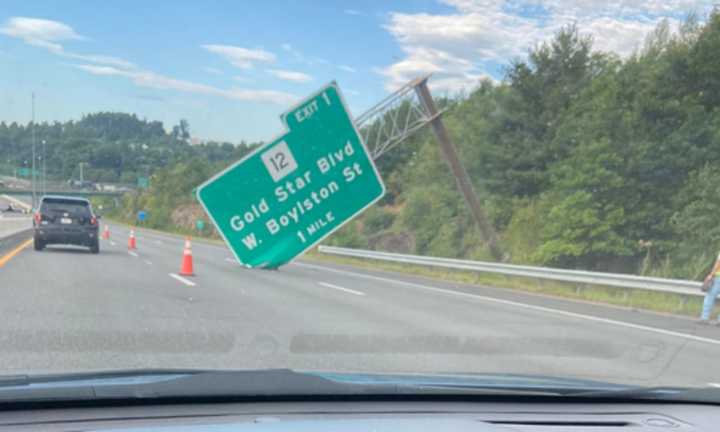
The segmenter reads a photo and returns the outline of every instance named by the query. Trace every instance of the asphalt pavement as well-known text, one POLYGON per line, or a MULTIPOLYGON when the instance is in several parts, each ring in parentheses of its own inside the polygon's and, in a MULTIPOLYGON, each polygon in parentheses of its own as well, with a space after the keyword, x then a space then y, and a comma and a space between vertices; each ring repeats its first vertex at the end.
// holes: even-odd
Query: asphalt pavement
POLYGON ((0 289, 5 294, 0 304, 0 373, 7 373, 178 367, 235 369, 288 367, 302 370, 430 373, 515 373, 578 377, 644 385, 679 385, 720 386, 715 366, 720 355, 720 328, 701 326, 689 319, 560 299, 495 288, 446 283, 403 275, 302 260, 275 271, 246 269, 237 263, 224 245, 193 241, 194 276, 179 276, 184 238, 137 229, 137 250, 127 251, 128 227, 110 224, 110 240, 103 240, 99 256, 78 247, 52 246, 38 253, 28 245, 0 268, 0 289))

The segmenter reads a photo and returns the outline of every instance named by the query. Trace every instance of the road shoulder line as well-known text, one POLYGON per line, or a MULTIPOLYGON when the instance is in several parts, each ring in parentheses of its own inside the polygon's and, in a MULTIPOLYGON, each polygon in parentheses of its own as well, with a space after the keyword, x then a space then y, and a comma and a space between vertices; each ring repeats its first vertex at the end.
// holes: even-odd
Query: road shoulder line
POLYGON ((0 269, 10 260, 24 249, 32 244, 33 240, 34 239, 30 238, 0 258, 0 269))
POLYGON ((360 296, 364 296, 367 295, 363 292, 358 291, 342 287, 343 286, 335 285, 330 283, 324 282, 317 282, 318 284, 319 285, 324 287, 341 291, 351 294, 360 296))
POLYGON ((188 286, 194 286, 197 285, 193 282, 185 278, 174 273, 168 273, 169 276, 188 286))
POLYGON ((720 340, 712 339, 695 335, 668 330, 642 325, 571 312, 540 306, 532 305, 475 294, 428 286, 412 282, 408 282, 394 279, 342 270, 336 269, 310 264, 296 262, 295 265, 356 277, 375 280, 446 294, 475 299, 483 301, 496 303, 568 317, 624 327, 675 337, 716 345, 720 345, 720 340))

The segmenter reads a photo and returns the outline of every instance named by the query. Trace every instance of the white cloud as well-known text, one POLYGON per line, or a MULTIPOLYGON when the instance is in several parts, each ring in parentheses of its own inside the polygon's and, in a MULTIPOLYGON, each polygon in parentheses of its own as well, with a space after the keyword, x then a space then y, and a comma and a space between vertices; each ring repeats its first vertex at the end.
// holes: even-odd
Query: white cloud
POLYGON ((471 55, 485 59, 498 59, 522 54, 525 48, 534 41, 543 37, 534 22, 527 18, 511 15, 499 10, 488 9, 481 12, 470 12, 446 15, 410 14, 394 13, 390 15, 390 22, 386 27, 402 46, 425 46, 463 55, 471 55))
POLYGON ((386 89, 391 90, 411 79, 427 73, 434 73, 437 77, 430 82, 452 91, 459 86, 476 84, 480 78, 487 76, 484 64, 506 64, 513 59, 524 56, 528 50, 540 42, 548 39, 564 25, 576 23, 581 32, 593 36, 595 49, 614 52, 627 57, 640 47, 646 36, 661 20, 667 18, 674 27, 683 15, 692 11, 703 13, 713 6, 711 0, 649 0, 645 1, 625 0, 439 0, 454 9, 449 13, 391 13, 385 27, 396 40, 405 54, 404 58, 377 71, 386 77, 386 89))
POLYGON ((83 61, 92 63, 96 63, 105 65, 114 66, 127 69, 136 67, 133 63, 120 58, 110 56, 98 55, 85 55, 73 53, 65 52, 62 55, 66 57, 83 61))
POLYGON ((22 39, 26 42, 32 44, 38 41, 50 42, 51 41, 59 41, 77 39, 83 38, 78 34, 69 26, 60 22, 36 18, 20 17, 11 17, 0 29, 0 33, 13 37, 22 39))
POLYGON ((434 77, 429 83, 429 87, 436 92, 455 94, 475 88, 483 80, 488 80, 496 82, 491 76, 484 74, 473 75, 469 75, 434 77))
POLYGON ((706 11, 713 7, 714 0, 608 0, 527 0, 519 3, 534 5, 541 5, 559 14, 570 15, 577 17, 595 15, 615 16, 621 18, 644 16, 657 17, 657 16, 680 15, 695 11, 699 12, 706 11))
POLYGON ((137 69, 129 70, 106 66, 79 64, 73 66, 94 75, 123 77, 128 79, 138 86, 166 90, 174 90, 189 93, 224 97, 230 99, 257 102, 268 102, 283 105, 288 105, 296 101, 296 97, 288 93, 269 90, 261 90, 238 88, 222 89, 208 85, 174 78, 150 71, 137 69))
POLYGON ((27 44, 45 49, 56 55, 85 62, 114 66, 122 68, 131 68, 135 66, 130 62, 116 57, 90 54, 81 54, 67 51, 59 42, 70 40, 80 40, 84 39, 69 26, 60 22, 42 19, 22 17, 14 17, 7 20, 5 24, 0 28, 0 33, 23 40, 27 44))
POLYGON ((340 65, 337 67, 341 70, 352 73, 354 73, 358 71, 354 68, 350 66, 346 65, 340 65))
POLYGON ((288 53, 291 54, 293 59, 304 63, 307 63, 308 61, 302 53, 298 50, 294 48, 291 44, 287 43, 283 43, 281 46, 282 49, 288 53))
POLYGON ((344 13, 350 15, 361 16, 365 15, 365 13, 361 11, 353 9, 346 9, 345 8, 344 13))
POLYGON ((289 43, 283 43, 281 46, 282 49, 291 55, 290 59, 296 62, 304 64, 308 66, 313 66, 319 64, 325 65, 331 63, 327 60, 322 58, 316 57, 309 57, 304 54, 299 50, 289 43))
MULTIPOLYGON (((111 56, 91 54, 83 54, 67 51, 60 42, 64 41, 85 39, 67 25, 59 22, 34 18, 14 17, 6 21, 0 28, 0 34, 20 39, 29 45, 41 48, 61 57, 79 60, 84 63, 71 65, 78 69, 94 75, 118 77, 127 79, 140 87, 179 91, 187 93, 217 96, 237 100, 257 102, 268 102, 283 105, 292 104, 298 98, 288 93, 269 90, 259 90, 233 87, 228 89, 223 89, 200 83, 179 79, 145 70, 126 60, 111 56)), ((274 55, 261 50, 247 50, 243 48, 218 45, 206 45, 206 49, 224 56, 234 64, 244 67, 255 62, 267 62, 274 61, 274 55)), ((222 72, 213 68, 204 68, 211 73, 222 72)))
POLYGON ((114 76, 119 76, 127 78, 133 81, 138 86, 160 89, 170 89, 194 93, 217 94, 217 89, 208 85, 202 84, 176 79, 149 71, 135 69, 131 70, 122 69, 110 66, 103 66, 80 64, 75 67, 95 75, 114 76))
POLYGON ((252 89, 234 88, 223 92, 225 96, 232 99, 259 102, 271 102, 280 105, 286 106, 295 103, 298 99, 296 96, 283 92, 271 90, 260 90, 252 89))
POLYGON ((223 75, 223 71, 222 71, 219 69, 211 67, 204 67, 203 70, 208 73, 215 75, 223 75))
MULTIPOLYGON (((655 28, 660 21, 660 19, 652 21, 638 21, 620 20, 604 17, 594 19, 585 20, 577 24, 582 32, 593 36, 594 43, 594 47, 599 50, 609 52, 613 52, 624 57, 628 56, 640 49, 646 36, 655 28)), ((678 22, 674 20, 669 20, 671 24, 677 26, 678 22)))
POLYGON ((409 81, 422 75, 433 74, 437 77, 432 82, 434 88, 439 87, 456 92, 461 87, 465 88, 475 86, 484 78, 489 78, 488 74, 480 73, 470 60, 455 56, 445 51, 432 48, 415 46, 405 48, 406 58, 386 68, 377 71, 388 79, 385 86, 388 91, 395 90, 409 81))
POLYGON ((208 51, 219 55, 224 58, 234 66, 243 69, 249 69, 254 67, 255 63, 273 63, 276 59, 275 54, 261 49, 251 49, 235 46, 225 45, 209 44, 201 46, 208 51))
POLYGON ((276 69, 269 69, 267 72, 276 77, 283 80, 301 83, 307 82, 312 80, 313 78, 307 74, 295 71, 284 70, 276 69))

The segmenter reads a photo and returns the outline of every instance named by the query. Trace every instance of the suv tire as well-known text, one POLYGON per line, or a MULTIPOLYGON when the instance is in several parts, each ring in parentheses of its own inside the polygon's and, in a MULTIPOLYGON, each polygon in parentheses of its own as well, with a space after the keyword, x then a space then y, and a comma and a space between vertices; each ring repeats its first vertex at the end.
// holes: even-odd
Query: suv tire
POLYGON ((99 246, 99 242, 96 238, 92 244, 91 243, 90 249, 91 253, 96 254, 98 254, 100 250, 99 246))
POLYGON ((34 246, 34 250, 37 251, 41 251, 45 248, 45 244, 39 239, 36 237, 34 237, 34 242, 33 240, 34 246))

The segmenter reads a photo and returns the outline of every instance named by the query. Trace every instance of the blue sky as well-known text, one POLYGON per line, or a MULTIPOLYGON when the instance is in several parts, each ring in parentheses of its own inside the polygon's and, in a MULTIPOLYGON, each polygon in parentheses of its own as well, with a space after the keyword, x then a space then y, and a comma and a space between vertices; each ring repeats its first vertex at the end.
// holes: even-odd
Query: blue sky
POLYGON ((30 116, 30 93, 36 92, 38 121, 78 119, 83 114, 102 110, 131 112, 150 119, 163 121, 167 129, 184 117, 190 122, 193 136, 234 142, 266 139, 280 132, 279 115, 289 104, 332 80, 337 80, 356 116, 404 82, 426 73, 433 73, 432 88, 438 92, 454 92, 471 89, 481 78, 501 79, 503 66, 571 21, 577 23, 582 30, 594 36, 598 48, 625 56, 640 47, 645 36, 663 18, 675 26, 691 11, 706 13, 712 2, 701 0, 602 1, 598 0, 517 0, 315 1, 193 1, 153 2, 21 1, 4 0, 0 16, 0 120, 26 123, 30 116))

